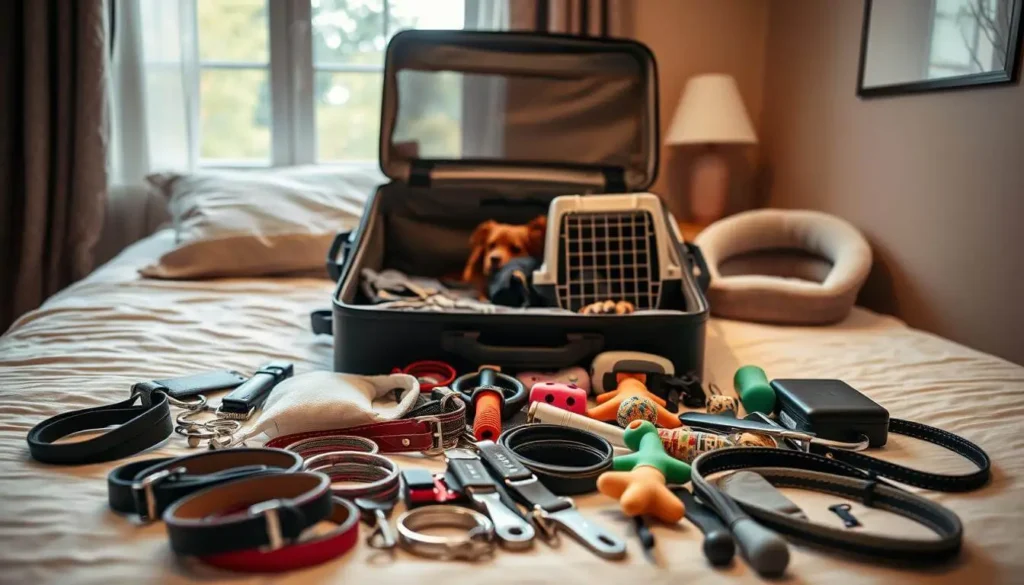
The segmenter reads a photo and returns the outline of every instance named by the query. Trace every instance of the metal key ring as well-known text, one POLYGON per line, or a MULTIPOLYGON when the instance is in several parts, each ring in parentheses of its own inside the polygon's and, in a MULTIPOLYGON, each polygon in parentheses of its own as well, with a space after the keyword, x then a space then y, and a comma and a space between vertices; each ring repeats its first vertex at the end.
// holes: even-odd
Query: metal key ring
POLYGON ((191 411, 200 411, 205 409, 207 405, 207 398, 201 394, 197 395, 195 401, 183 401, 166 394, 168 402, 173 406, 191 411))
POLYGON ((495 547, 494 525, 485 515, 470 509, 454 506, 432 505, 413 509, 402 514, 396 522, 400 545, 411 553, 433 558, 475 561, 492 555, 495 547), (418 530, 434 527, 453 527, 467 529, 465 536, 440 536, 422 533, 418 530))
POLYGON ((228 434, 233 433, 241 429, 242 425, 242 421, 234 419, 215 418, 215 419, 202 423, 201 426, 211 431, 223 434, 228 434))
POLYGON ((204 403, 203 407, 187 410, 178 414, 175 419, 177 425, 181 426, 198 427, 204 426, 204 422, 192 420, 191 418, 207 412, 212 411, 212 409, 204 403))

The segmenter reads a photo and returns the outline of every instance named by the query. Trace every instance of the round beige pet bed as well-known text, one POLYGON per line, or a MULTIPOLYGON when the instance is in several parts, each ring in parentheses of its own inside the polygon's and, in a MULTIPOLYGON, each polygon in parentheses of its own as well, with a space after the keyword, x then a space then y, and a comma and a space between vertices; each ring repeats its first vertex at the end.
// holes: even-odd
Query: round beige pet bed
POLYGON ((868 243, 859 231, 846 221, 821 212, 798 210, 763 209, 740 213, 714 223, 699 234, 695 240, 706 259, 711 278, 708 296, 712 314, 725 318, 770 323, 807 325, 832 323, 843 319, 850 311, 871 268, 872 254, 868 243))

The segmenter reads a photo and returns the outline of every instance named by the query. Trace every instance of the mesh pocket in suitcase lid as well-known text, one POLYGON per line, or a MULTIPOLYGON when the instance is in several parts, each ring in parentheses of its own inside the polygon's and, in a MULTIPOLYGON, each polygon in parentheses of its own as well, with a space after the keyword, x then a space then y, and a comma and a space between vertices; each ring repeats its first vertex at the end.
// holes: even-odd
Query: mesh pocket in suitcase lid
POLYGON ((560 306, 576 311, 589 304, 610 299, 628 301, 638 309, 657 309, 660 304, 661 285, 657 241, 652 216, 646 209, 606 213, 574 213, 563 215, 559 227, 559 253, 557 295, 560 306))

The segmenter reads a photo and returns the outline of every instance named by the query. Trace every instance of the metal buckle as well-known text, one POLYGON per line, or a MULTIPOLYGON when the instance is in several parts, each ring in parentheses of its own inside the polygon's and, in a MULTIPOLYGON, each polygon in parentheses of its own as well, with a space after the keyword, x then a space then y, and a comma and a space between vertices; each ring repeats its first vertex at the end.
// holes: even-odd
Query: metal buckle
POLYGON ((545 542, 552 546, 557 546, 558 540, 557 526, 549 520, 549 514, 541 507, 535 506, 529 515, 531 521, 534 525, 537 532, 545 542))
POLYGON ((143 498, 145 502, 146 508, 145 514, 140 512, 140 518, 146 522, 150 522, 154 520, 156 515, 156 503, 153 491, 156 485, 166 480, 173 479, 179 477, 187 472, 186 467, 180 467, 173 469, 165 469, 146 476, 140 480, 133 482, 131 487, 134 492, 143 492, 143 498))
POLYGON ((436 416, 424 416, 418 420, 429 423, 433 425, 431 436, 431 448, 422 452, 426 455, 438 455, 444 452, 444 438, 443 425, 440 419, 436 416))
POLYGON ((221 419, 238 420, 244 421, 249 419, 255 411, 255 406, 251 407, 248 412, 244 414, 227 412, 223 410, 223 405, 220 405, 215 412, 216 416, 221 419))
POLYGON ((532 475, 528 478, 518 480, 506 479, 505 481, 506 485, 516 488, 523 486, 534 484, 539 482, 538 478, 534 475, 530 474, 532 475))
POLYGON ((278 510, 286 504, 280 498, 257 503, 248 508, 248 514, 252 517, 261 516, 265 519, 266 527, 266 533, 269 540, 269 544, 259 549, 264 552, 278 550, 284 546, 284 539, 281 532, 281 526, 279 514, 278 510))

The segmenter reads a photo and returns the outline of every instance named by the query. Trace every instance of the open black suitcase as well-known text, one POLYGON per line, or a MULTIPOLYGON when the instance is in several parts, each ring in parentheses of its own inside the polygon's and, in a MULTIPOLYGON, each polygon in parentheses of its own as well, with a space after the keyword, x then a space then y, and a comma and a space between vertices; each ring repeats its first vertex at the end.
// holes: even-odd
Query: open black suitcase
POLYGON ((645 351, 671 359, 678 374, 702 375, 708 305, 704 296, 708 278, 699 249, 683 240, 672 216, 664 211, 665 231, 671 235, 671 252, 684 275, 673 287, 662 288, 660 310, 619 316, 540 313, 421 312, 381 309, 370 303, 359 285, 361 269, 396 269, 412 275, 437 277, 460 273, 469 255, 469 235, 485 219, 520 225, 547 211, 551 199, 560 195, 642 192, 656 179, 659 149, 657 79, 653 54, 636 42, 540 34, 455 31, 407 31, 397 34, 386 49, 379 164, 390 180, 371 197, 357 230, 339 234, 328 256, 328 270, 337 283, 330 311, 313 314, 314 331, 334 333, 334 370, 375 375, 420 360, 443 360, 462 372, 487 363, 510 369, 557 369, 574 365, 586 367, 598 352, 613 350, 645 351))

